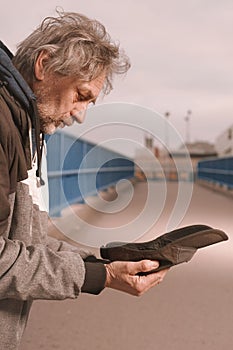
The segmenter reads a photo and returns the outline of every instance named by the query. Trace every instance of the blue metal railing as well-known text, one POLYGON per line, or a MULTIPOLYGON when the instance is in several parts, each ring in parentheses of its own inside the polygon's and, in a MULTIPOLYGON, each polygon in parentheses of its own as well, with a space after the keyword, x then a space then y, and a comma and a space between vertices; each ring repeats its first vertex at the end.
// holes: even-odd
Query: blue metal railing
POLYGON ((96 195, 98 191, 105 189, 116 184, 120 179, 134 178, 134 162, 126 157, 122 155, 81 139, 76 140, 73 136, 59 132, 47 138, 47 155, 48 171, 49 193, 49 212, 50 216, 60 216, 61 210, 71 204, 83 202, 86 196, 96 195))
POLYGON ((208 159, 210 160, 201 161, 198 163, 197 172, 197 178, 203 180, 213 183, 226 186, 230 189, 233 188, 233 157, 223 157, 225 158, 208 159))

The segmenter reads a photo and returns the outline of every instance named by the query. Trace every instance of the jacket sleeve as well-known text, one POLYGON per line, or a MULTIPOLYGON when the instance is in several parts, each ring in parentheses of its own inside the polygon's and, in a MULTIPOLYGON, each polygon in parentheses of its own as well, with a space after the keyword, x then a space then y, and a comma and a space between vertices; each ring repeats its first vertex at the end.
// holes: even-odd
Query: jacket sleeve
POLYGON ((10 189, 10 185, 7 162, 1 143, 0 145, 0 233, 3 233, 5 228, 7 227, 7 220, 10 214, 10 205, 8 200, 8 196, 10 189))
POLYGON ((92 263, 91 268, 89 265, 85 267, 85 262, 77 251, 73 251, 69 249, 64 249, 65 244, 55 243, 46 245, 38 244, 27 246, 22 241, 9 239, 6 234, 8 227, 8 219, 11 214, 9 201, 10 187, 8 162, 3 149, 0 144, 0 299, 4 299, 9 298, 25 300, 32 299, 57 299, 76 298, 81 291, 97 294, 103 289, 105 281, 105 268, 103 264, 98 264, 92 263), (91 286, 89 285, 85 289, 85 280, 94 281, 91 286), (56 250, 54 244, 57 245, 56 250))
POLYGON ((106 271, 103 263, 99 262, 85 262, 77 252, 69 250, 59 250, 55 251, 47 246, 40 244, 26 247, 24 243, 19 241, 13 241, 0 237, 0 299, 10 298, 23 300, 34 299, 57 299, 76 298, 80 292, 95 294, 99 294, 104 287, 106 276, 106 271))
POLYGON ((93 252, 86 249, 83 249, 75 245, 73 245, 69 243, 64 240, 55 238, 55 237, 47 235, 47 246, 53 250, 56 251, 67 251, 74 252, 78 254, 85 260, 88 256, 93 255, 93 252))
POLYGON ((81 257, 77 254, 70 252, 55 252, 41 244, 26 247, 23 242, 17 241, 13 241, 0 237, 0 299, 10 298, 23 300, 32 299, 55 299, 76 298, 80 292, 84 281, 85 273, 84 263, 81 257))
POLYGON ((72 252, 76 254, 81 256, 84 261, 85 273, 84 283, 81 288, 81 292, 86 293, 95 294, 99 294, 104 288, 106 280, 106 269, 104 265, 107 261, 101 259, 97 259, 93 254, 93 252, 89 251, 85 249, 85 250, 61 240, 48 236, 47 237, 47 246, 54 251, 59 251, 59 252, 63 251, 72 252))

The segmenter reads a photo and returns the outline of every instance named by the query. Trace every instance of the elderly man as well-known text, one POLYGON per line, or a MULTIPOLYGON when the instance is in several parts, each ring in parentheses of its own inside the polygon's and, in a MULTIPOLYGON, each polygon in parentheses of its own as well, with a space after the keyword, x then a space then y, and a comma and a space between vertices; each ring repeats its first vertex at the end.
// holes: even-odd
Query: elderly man
POLYGON ((55 240, 47 235, 47 226, 48 216, 40 200, 41 183, 40 172, 44 134, 51 134, 59 127, 70 125, 75 121, 79 123, 83 122, 88 104, 95 102, 101 91, 105 94, 111 90, 113 75, 127 72, 129 65, 129 60, 107 34, 103 25, 80 14, 62 12, 56 17, 47 17, 40 26, 19 45, 14 57, 2 42, 0 46, 0 229, 0 319, 1 335, 0 339, 1 349, 17 349, 26 323, 31 304, 34 299, 44 299, 61 300, 67 298, 76 298, 81 292, 99 294, 106 286, 135 295, 140 295, 163 280, 166 270, 146 275, 137 273, 149 271, 158 267, 158 262, 147 260, 136 262, 114 262, 107 264, 96 259, 88 259, 88 253, 64 242, 55 240))

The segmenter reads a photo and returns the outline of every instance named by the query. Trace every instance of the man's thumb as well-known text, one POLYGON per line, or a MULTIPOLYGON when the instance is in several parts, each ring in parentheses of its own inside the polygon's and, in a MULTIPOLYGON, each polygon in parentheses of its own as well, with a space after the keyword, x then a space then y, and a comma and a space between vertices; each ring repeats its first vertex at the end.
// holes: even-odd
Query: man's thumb
POLYGON ((159 267, 159 263, 158 261, 146 260, 142 260, 138 262, 136 268, 137 269, 136 273, 141 272, 146 272, 150 271, 154 269, 157 269, 159 267))

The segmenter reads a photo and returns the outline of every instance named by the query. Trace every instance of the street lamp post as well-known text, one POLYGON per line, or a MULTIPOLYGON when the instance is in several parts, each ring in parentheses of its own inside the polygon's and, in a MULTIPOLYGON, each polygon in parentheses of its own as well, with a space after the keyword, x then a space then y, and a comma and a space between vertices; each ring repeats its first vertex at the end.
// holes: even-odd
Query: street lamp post
POLYGON ((190 117, 192 113, 192 111, 190 110, 188 110, 186 115, 184 119, 186 122, 186 140, 185 140, 187 144, 190 143, 190 117))
POLYGON ((169 133, 168 124, 168 120, 170 116, 170 112, 166 111, 164 115, 165 117, 165 170, 164 168, 165 178, 169 179, 170 169, 170 159, 169 142, 169 133))
POLYGON ((169 151, 169 141, 168 126, 168 120, 170 116, 170 112, 166 111, 168 112, 165 112, 164 117, 165 115, 165 146, 167 150, 168 153, 169 151))

